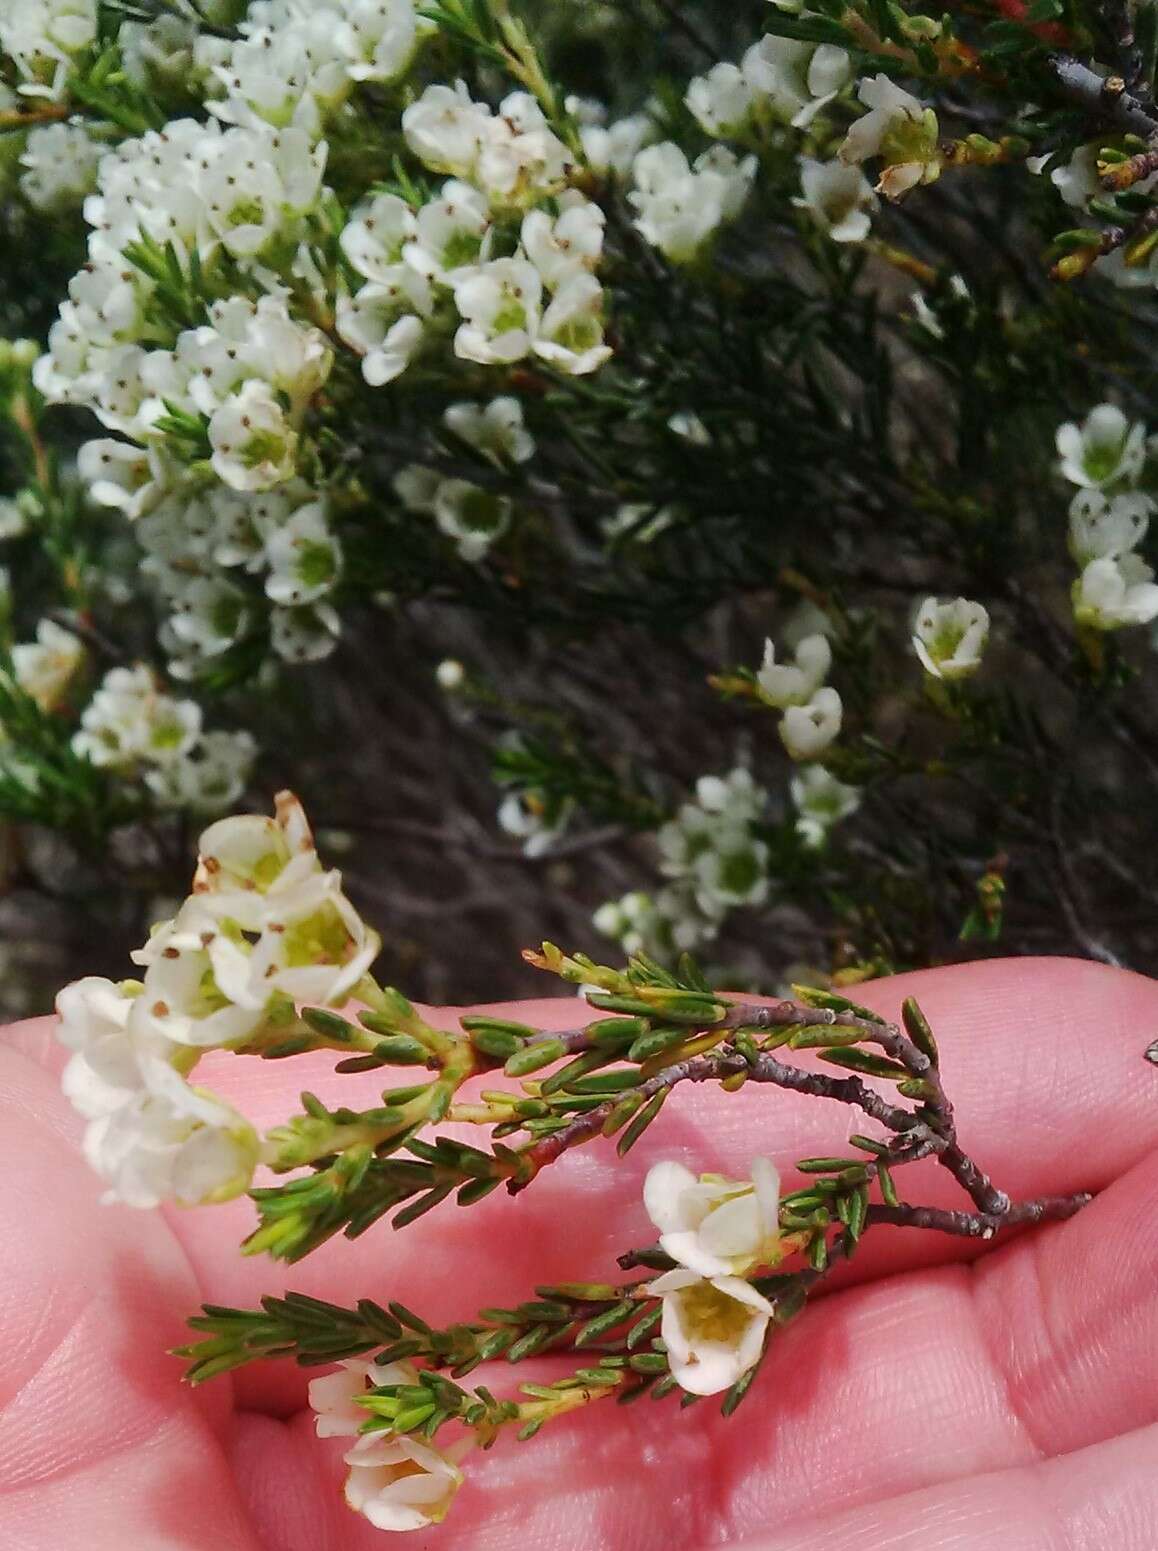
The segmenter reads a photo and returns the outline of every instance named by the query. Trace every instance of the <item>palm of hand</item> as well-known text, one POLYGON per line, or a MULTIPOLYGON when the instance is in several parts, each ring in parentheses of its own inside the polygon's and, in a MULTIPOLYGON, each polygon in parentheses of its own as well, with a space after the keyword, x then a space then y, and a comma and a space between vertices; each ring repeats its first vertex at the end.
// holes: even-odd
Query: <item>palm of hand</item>
MULTIPOLYGON (((1103 1193, 1081 1215, 985 1252, 939 1235, 875 1229, 838 1285, 781 1336, 744 1408, 729 1422, 707 1401, 681 1417, 672 1401, 562 1420, 533 1441, 477 1456, 448 1522, 413 1543, 485 1551, 542 1543, 563 1551, 685 1551, 721 1542, 772 1551, 857 1548, 1053 1551, 1059 1546, 1154 1551, 1158 1528, 1158 1092, 1140 1053, 1158 1025, 1158 985, 1123 973, 1068 962, 1012 961, 908 977, 865 990, 864 999, 890 1014, 914 991, 936 1025, 964 1141, 1003 1186, 1020 1195, 1091 1188, 1103 1193)), ((780 1162, 840 1149, 859 1114, 779 1092, 681 1095, 625 1165, 597 1146, 556 1166, 517 1202, 493 1197, 466 1212, 447 1207, 397 1238, 381 1227, 353 1245, 339 1240, 296 1268, 242 1260, 235 1248, 251 1217, 248 1204, 165 1217, 97 1206, 100 1188, 74 1150, 75 1127, 56 1091, 47 1021, 14 1030, 0 1056, 5 1228, 0 1276, 0 1543, 9 1551, 78 1544, 99 1551, 368 1551, 384 1538, 343 1506, 339 1446, 314 1440, 300 1370, 270 1364, 191 1393, 166 1350, 185 1339, 184 1319, 202 1299, 248 1305, 286 1285, 339 1301, 396 1295, 432 1318, 469 1317, 479 1305, 526 1296, 535 1281, 609 1275, 615 1253, 648 1236, 637 1194, 645 1165, 659 1155, 739 1173, 759 1150, 780 1162)), ((272 1065, 213 1056, 210 1083, 263 1125, 283 1116, 303 1083, 329 1098, 364 1080, 334 1075, 323 1057, 272 1065)), ((901 1194, 949 1205, 954 1184, 929 1162, 904 1171, 901 1194)), ((574 1022, 569 999, 535 1007, 543 1026, 574 1022)))

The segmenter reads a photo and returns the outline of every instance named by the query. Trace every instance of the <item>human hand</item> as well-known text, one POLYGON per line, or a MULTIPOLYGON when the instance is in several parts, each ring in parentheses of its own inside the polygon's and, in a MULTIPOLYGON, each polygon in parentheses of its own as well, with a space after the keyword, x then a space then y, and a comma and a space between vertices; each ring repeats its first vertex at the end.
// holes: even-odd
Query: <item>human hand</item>
MULTIPOLYGON (((536 1441, 470 1457, 467 1482, 445 1525, 412 1538, 416 1546, 488 1551, 543 1544, 559 1551, 690 1551, 721 1542, 762 1551, 1105 1548, 1154 1551, 1158 1532, 1158 1076, 1140 1057, 1158 1029, 1158 983, 1088 963, 1017 959, 935 971, 858 988, 858 998, 893 1017, 904 995, 917 995, 936 1030, 964 1144, 1003 1187, 1020 1196, 1094 1189, 1099 1197, 1075 1218, 986 1246, 933 1234, 874 1227, 857 1258, 777 1341, 746 1404, 728 1421, 707 1401, 682 1416, 673 1401, 597 1410, 553 1423, 536 1441)), ((96 1551, 366 1551, 385 1538, 343 1505, 341 1441, 315 1439, 301 1369, 267 1362, 191 1392, 167 1350, 189 1338, 183 1321, 203 1300, 244 1305, 287 1286, 340 1302, 396 1296, 435 1320, 471 1316, 478 1306, 526 1297, 534 1282, 608 1276, 616 1253, 649 1237, 639 1190, 647 1164, 666 1156, 740 1175, 757 1152, 788 1168, 796 1157, 836 1152, 860 1120, 857 1112, 778 1091, 682 1092, 624 1164, 598 1143, 555 1164, 515 1201, 496 1195, 462 1213, 449 1204, 398 1236, 382 1225, 355 1242, 333 1241, 297 1267, 243 1259, 235 1247, 253 1220, 248 1203, 160 1214, 98 1204, 102 1187, 76 1152, 77 1122, 57 1091, 50 1019, 12 1029, 0 1050, 0 1156, 6 1181, 0 1283, 0 1544, 8 1551, 77 1545, 96 1551)), ((282 1118, 303 1085, 332 1102, 373 1102, 375 1076, 336 1076, 324 1054, 270 1064, 211 1054, 205 1081, 260 1125, 282 1118)), ((929 1161, 905 1169, 904 1192, 927 1203, 959 1205, 955 1183, 929 1161)), ((516 1015, 550 1028, 573 1023, 572 998, 522 1005, 516 1015)))

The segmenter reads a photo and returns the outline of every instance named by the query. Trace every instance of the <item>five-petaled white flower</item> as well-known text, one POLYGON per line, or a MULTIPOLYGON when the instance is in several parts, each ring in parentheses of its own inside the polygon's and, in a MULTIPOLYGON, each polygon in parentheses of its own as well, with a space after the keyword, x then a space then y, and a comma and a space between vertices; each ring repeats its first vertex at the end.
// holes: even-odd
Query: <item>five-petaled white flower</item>
POLYGON ((346 1502, 378 1529, 400 1531, 423 1529, 443 1521, 464 1478, 459 1462, 470 1440, 444 1451, 410 1436, 387 1433, 372 1433, 361 1437, 343 1457, 350 1468, 345 1488, 346 1502))
POLYGON ((760 1359, 773 1306, 751 1283, 740 1277, 728 1275, 706 1278, 681 1266, 651 1281, 649 1291, 662 1299, 661 1335, 667 1349, 670 1369, 680 1386, 689 1393, 700 1395, 721 1393, 742 1378, 760 1359))
POLYGON ((926 672, 937 679, 954 680, 970 676, 978 670, 988 638, 990 621, 988 611, 979 603, 961 597, 941 604, 931 596, 918 609, 912 643, 915 651, 926 672))
POLYGON ((1055 436, 1062 476, 1077 486, 1104 488, 1133 483, 1141 472, 1146 457, 1146 430, 1141 422, 1130 423, 1121 409, 1108 402, 1095 407, 1081 424, 1068 422, 1060 426, 1055 436))
POLYGON ((785 711, 778 728, 779 734, 786 750, 793 759, 804 760, 815 758, 827 748, 840 733, 843 716, 843 707, 840 695, 835 689, 826 686, 816 690, 806 704, 789 706, 785 711))
POLYGON ((779 1173, 769 1160, 759 1156, 752 1161, 750 1181, 734 1181, 713 1173, 697 1176, 674 1160, 658 1163, 649 1170, 644 1187, 644 1207, 660 1234, 659 1246, 681 1266, 704 1277, 743 1276, 757 1266, 775 1264, 779 1259, 779 1173))
POLYGON ((776 663, 774 643, 766 639, 763 663, 757 675, 757 681, 762 694, 768 703, 781 709, 805 704, 823 683, 832 662, 832 650, 826 635, 817 633, 803 638, 795 650, 795 665, 776 663))

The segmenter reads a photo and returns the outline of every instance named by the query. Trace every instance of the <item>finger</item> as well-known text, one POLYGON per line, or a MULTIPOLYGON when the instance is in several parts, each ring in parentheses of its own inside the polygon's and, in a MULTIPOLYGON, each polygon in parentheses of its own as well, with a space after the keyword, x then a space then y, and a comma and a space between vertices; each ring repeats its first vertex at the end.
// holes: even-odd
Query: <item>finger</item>
POLYGON ((229 1389, 195 1398, 178 1383, 179 1367, 164 1351, 181 1337, 181 1311, 198 1293, 186 1260, 158 1215, 130 1217, 99 1205, 101 1188, 75 1151, 60 1144, 75 1123, 49 1074, 12 1049, 1 1049, 0 1062, 0 1243, 0 1544, 8 1551, 43 1551, 44 1545, 83 1545, 95 1551, 224 1551, 256 1551, 247 1516, 230 1482, 223 1445, 229 1389))

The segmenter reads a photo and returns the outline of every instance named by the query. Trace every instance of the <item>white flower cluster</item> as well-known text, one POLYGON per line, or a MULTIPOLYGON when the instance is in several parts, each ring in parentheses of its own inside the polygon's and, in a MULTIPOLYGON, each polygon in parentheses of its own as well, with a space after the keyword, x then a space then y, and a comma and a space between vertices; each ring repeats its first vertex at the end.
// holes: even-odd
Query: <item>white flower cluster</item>
POLYGON ((394 84, 405 76, 430 25, 419 18, 411 0, 254 0, 239 27, 241 38, 218 49, 211 67, 224 92, 223 100, 210 103, 210 109, 227 122, 298 127, 316 138, 326 120, 341 106, 356 83, 394 84))
POLYGON ((356 1401, 374 1387, 418 1384, 418 1370, 408 1361, 381 1365, 357 1359, 342 1362, 336 1371, 310 1382, 309 1397, 318 1436, 356 1439, 343 1458, 350 1467, 345 1486, 346 1502, 378 1529, 396 1531, 420 1530, 443 1520, 463 1479, 460 1463, 473 1440, 467 1438, 444 1450, 415 1438, 382 1431, 358 1435, 372 1414, 356 1401))
POLYGON ((632 168, 633 187, 626 196, 637 212, 635 225, 643 237, 675 264, 693 261, 724 222, 735 219, 742 209, 756 173, 756 157, 749 155, 740 160, 727 146, 715 145, 690 164, 684 152, 671 141, 646 147, 636 155, 632 168))
POLYGON ((90 134, 82 121, 37 126, 29 130, 19 162, 23 170, 19 181, 21 192, 33 207, 45 213, 62 213, 80 205, 84 198, 96 189, 99 161, 106 148, 90 134))
POLYGON ((185 1079, 206 1049, 242 1046, 269 1022, 299 1003, 340 1005, 350 998, 381 946, 342 892, 340 874, 322 870, 305 816, 291 794, 281 794, 274 819, 248 815, 221 820, 203 833, 193 891, 174 919, 161 924, 133 959, 144 968, 143 982, 120 985, 90 978, 67 988, 58 999, 61 1039, 74 1053, 64 1074, 64 1091, 89 1122, 84 1147, 90 1163, 110 1184, 110 1197, 142 1208, 169 1199, 188 1204, 226 1199, 247 1189, 259 1156, 259 1139, 243 1117, 185 1079))
MULTIPOLYGON (((509 525, 513 505, 508 497, 483 488, 466 478, 445 476, 420 464, 401 469, 394 482, 396 492, 407 510, 432 517, 441 532, 454 541, 462 559, 477 563, 509 525)), ((446 429, 497 468, 508 469, 533 457, 535 441, 525 427, 521 403, 510 396, 499 396, 483 407, 466 401, 453 404, 444 412, 443 421, 446 429)), ((527 833, 504 824, 510 833, 527 833)))
POLYGON ((796 646, 793 663, 777 663, 775 645, 766 639, 763 663, 757 674, 757 683, 763 701, 783 712, 778 731, 785 748, 793 760, 808 760, 818 757, 840 734, 844 708, 839 693, 824 684, 832 661, 831 647, 826 636, 818 632, 802 638, 796 646))
POLYGON ((662 1162, 649 1169, 644 1188, 644 1207, 659 1233, 660 1247, 678 1264, 651 1282, 648 1290, 662 1299, 661 1333, 667 1349, 671 1371, 684 1391, 699 1395, 719 1394, 735 1383, 760 1360, 773 1305, 745 1278, 758 1266, 774 1266, 780 1258, 779 1175, 769 1159, 753 1159, 750 1181, 735 1182, 714 1174, 695 1176, 679 1162, 662 1162))
POLYGON ((804 129, 850 79, 852 67, 848 52, 834 45, 803 42, 767 34, 748 49, 739 65, 723 62, 691 81, 684 101, 705 132, 717 138, 744 135, 756 120, 769 119, 804 129))
POLYGON ((602 335, 603 290, 594 273, 601 256, 605 218, 601 209, 576 191, 564 189, 572 161, 531 95, 513 92, 496 113, 471 99, 461 81, 454 88, 433 84, 401 116, 407 144, 430 170, 451 175, 433 199, 415 210, 397 195, 378 195, 356 212, 340 237, 343 253, 364 282, 352 296, 339 298, 336 327, 343 340, 361 355, 366 381, 376 387, 398 378, 432 335, 453 331, 456 356, 485 365, 506 365, 534 355, 567 375, 593 372, 612 354, 602 335), (517 212, 523 212, 518 246, 498 252, 500 228, 517 212), (553 210, 543 206, 557 195, 553 210))
POLYGON ((1069 548, 1081 572, 1072 589, 1074 615, 1080 625, 1103 632, 1158 619, 1158 589, 1153 570, 1136 551, 1145 536, 1156 504, 1147 493, 1134 488, 1144 470, 1147 453, 1147 430, 1140 422, 1130 423, 1119 407, 1106 403, 1096 406, 1081 425, 1069 422, 1059 427, 1056 438, 1062 476, 1078 487, 1070 505, 1069 548))
POLYGON ((663 956, 692 949, 715 939, 730 909, 764 903, 769 889, 769 851, 754 831, 767 807, 767 794, 744 768, 736 768, 725 777, 701 776, 696 785, 696 801, 687 803, 657 833, 661 871, 672 881, 654 897, 635 892, 601 906, 592 919, 598 931, 620 940, 628 953, 642 949, 663 956))
POLYGON ((0 11, 0 53, 9 56, 15 67, 22 94, 55 100, 64 96, 69 73, 78 59, 91 49, 97 39, 98 17, 97 0, 6 0, 0 11))
POLYGON ((298 426, 310 398, 327 377, 333 353, 323 334, 294 320, 276 283, 255 303, 240 295, 213 304, 207 324, 179 332, 169 348, 157 335, 155 299, 158 282, 128 260, 124 250, 144 237, 171 248, 181 272, 211 263, 219 249, 256 274, 274 242, 296 249, 303 218, 319 200, 326 147, 312 147, 302 131, 229 129, 182 120, 123 144, 101 161, 99 191, 84 202, 91 226, 88 265, 75 276, 49 337, 49 351, 36 365, 33 380, 49 401, 83 405, 131 442, 99 443, 80 469, 97 484, 96 498, 136 516, 176 481, 182 464, 208 454, 217 477, 239 491, 267 489, 294 476, 298 449, 298 426))
POLYGON ((268 616, 271 644, 278 657, 290 662, 313 661, 327 655, 337 643, 341 623, 328 597, 342 576, 343 558, 340 543, 330 526, 325 499, 302 482, 294 480, 271 491, 250 493, 223 487, 192 487, 169 494, 135 525, 134 532, 146 554, 141 569, 154 582, 171 611, 159 634, 175 678, 192 678, 206 662, 228 650, 254 627, 258 611, 268 616), (263 591, 256 593, 252 584, 260 579, 263 591))
POLYGON ((113 668, 107 673, 81 715, 80 728, 71 741, 74 751, 98 766, 128 778, 140 779, 163 806, 205 812, 220 811, 241 796, 257 750, 249 732, 204 731, 201 708, 194 702, 164 694, 149 668, 142 665, 132 668, 113 668))

